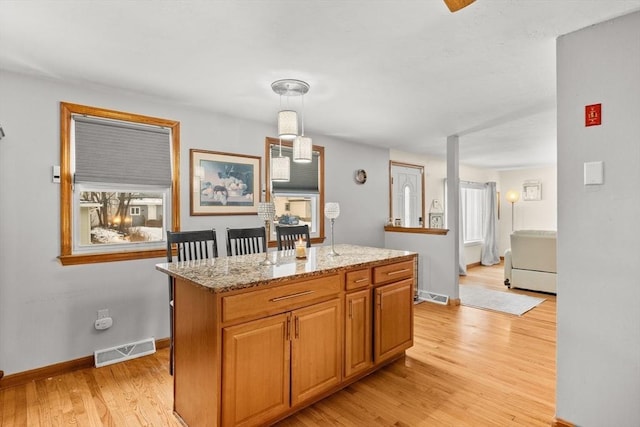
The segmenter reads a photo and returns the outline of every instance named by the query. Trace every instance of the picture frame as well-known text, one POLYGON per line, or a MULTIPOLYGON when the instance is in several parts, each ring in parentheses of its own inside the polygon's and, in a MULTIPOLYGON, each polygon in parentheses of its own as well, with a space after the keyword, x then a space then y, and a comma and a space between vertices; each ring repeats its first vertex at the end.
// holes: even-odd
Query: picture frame
POLYGON ((540 181, 525 181, 523 185, 523 201, 537 201, 541 200, 541 185, 540 181))
POLYGON ((256 215, 261 193, 261 157, 248 155, 195 149, 190 149, 190 212, 191 216, 208 215, 256 215))
POLYGON ((429 213, 429 228, 440 229, 444 228, 444 214, 442 213, 429 213))

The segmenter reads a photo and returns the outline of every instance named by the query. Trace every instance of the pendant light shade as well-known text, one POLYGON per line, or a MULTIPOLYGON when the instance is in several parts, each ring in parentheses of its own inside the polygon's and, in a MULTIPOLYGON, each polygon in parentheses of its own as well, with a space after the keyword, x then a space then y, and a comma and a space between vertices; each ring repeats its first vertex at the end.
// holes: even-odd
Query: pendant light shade
POLYGON ((278 134, 279 138, 287 140, 292 140, 297 136, 298 132, 298 127, 297 112, 290 110, 283 110, 278 113, 278 134))
MULTIPOLYGON (((286 96, 288 105, 289 96, 303 97, 302 98, 304 104, 304 96, 308 91, 310 87, 308 83, 300 80, 290 79, 284 79, 273 82, 271 86, 273 91, 280 96, 280 101, 281 109, 278 113, 278 134, 280 141, 285 140, 293 140, 293 162, 306 163, 312 162, 312 142, 310 138, 304 137, 304 107, 303 110, 302 134, 298 137, 298 116, 296 111, 286 109, 282 110, 282 97, 286 96)), ((290 182, 290 157, 286 156, 282 156, 280 142, 280 153, 278 157, 273 157, 271 161, 271 180, 278 182, 290 182)))
POLYGON ((277 157, 273 157, 271 160, 271 181, 282 182, 288 182, 290 179, 290 158, 286 156, 282 156, 281 154, 277 157))
POLYGON ((293 146, 293 161, 297 163, 310 163, 312 160, 312 139, 308 137, 304 136, 299 136, 294 139, 293 146))

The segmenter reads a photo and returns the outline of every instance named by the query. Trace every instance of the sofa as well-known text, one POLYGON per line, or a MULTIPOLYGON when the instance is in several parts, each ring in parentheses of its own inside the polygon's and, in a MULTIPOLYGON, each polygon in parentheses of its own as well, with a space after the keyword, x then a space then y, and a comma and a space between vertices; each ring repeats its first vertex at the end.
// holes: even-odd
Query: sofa
POLYGON ((556 231, 540 230, 519 230, 512 233, 510 237, 511 243, 511 248, 506 250, 504 258, 504 283, 507 287, 546 292, 555 294, 557 290, 556 236, 556 231))

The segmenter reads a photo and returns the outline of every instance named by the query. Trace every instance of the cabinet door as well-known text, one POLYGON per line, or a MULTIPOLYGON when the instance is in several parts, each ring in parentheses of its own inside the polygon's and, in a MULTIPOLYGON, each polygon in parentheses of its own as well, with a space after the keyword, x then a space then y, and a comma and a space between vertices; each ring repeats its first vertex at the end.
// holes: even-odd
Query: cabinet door
POLYGON ((396 355, 413 345, 413 279, 406 279, 399 282, 375 288, 375 302, 376 308, 375 315, 374 360, 378 362, 396 355))
POLYGON ((222 426, 249 425, 257 425, 289 409, 290 359, 290 346, 288 338, 290 318, 288 314, 282 314, 223 329, 222 418, 222 426))
POLYGON ((341 380, 341 367, 342 351, 341 342, 342 338, 341 313, 341 299, 336 299, 317 304, 301 309, 292 312, 293 325, 292 330, 292 352, 291 361, 292 365, 291 402, 292 406, 297 404, 337 385, 341 380))
POLYGON ((372 364, 371 351, 371 339, 372 335, 371 314, 371 292, 368 288, 364 290, 347 294, 345 302, 346 309, 345 318, 345 376, 348 377, 364 369, 368 368, 372 364))

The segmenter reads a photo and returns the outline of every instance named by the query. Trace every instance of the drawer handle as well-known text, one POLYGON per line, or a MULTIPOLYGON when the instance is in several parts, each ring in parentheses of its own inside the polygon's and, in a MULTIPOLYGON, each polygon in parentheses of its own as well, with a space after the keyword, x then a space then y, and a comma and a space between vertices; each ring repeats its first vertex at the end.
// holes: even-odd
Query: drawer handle
POLYGON ((356 280, 355 279, 354 283, 360 283, 368 281, 368 278, 364 278, 356 280))
POLYGON ((389 275, 389 276, 403 273, 408 272, 411 270, 409 269, 403 269, 401 270, 393 271, 386 274, 389 275))
POLYGON ((276 302, 289 299, 307 295, 314 293, 314 291, 313 290, 310 290, 306 291, 297 293, 274 298, 269 301, 271 302, 276 302))

